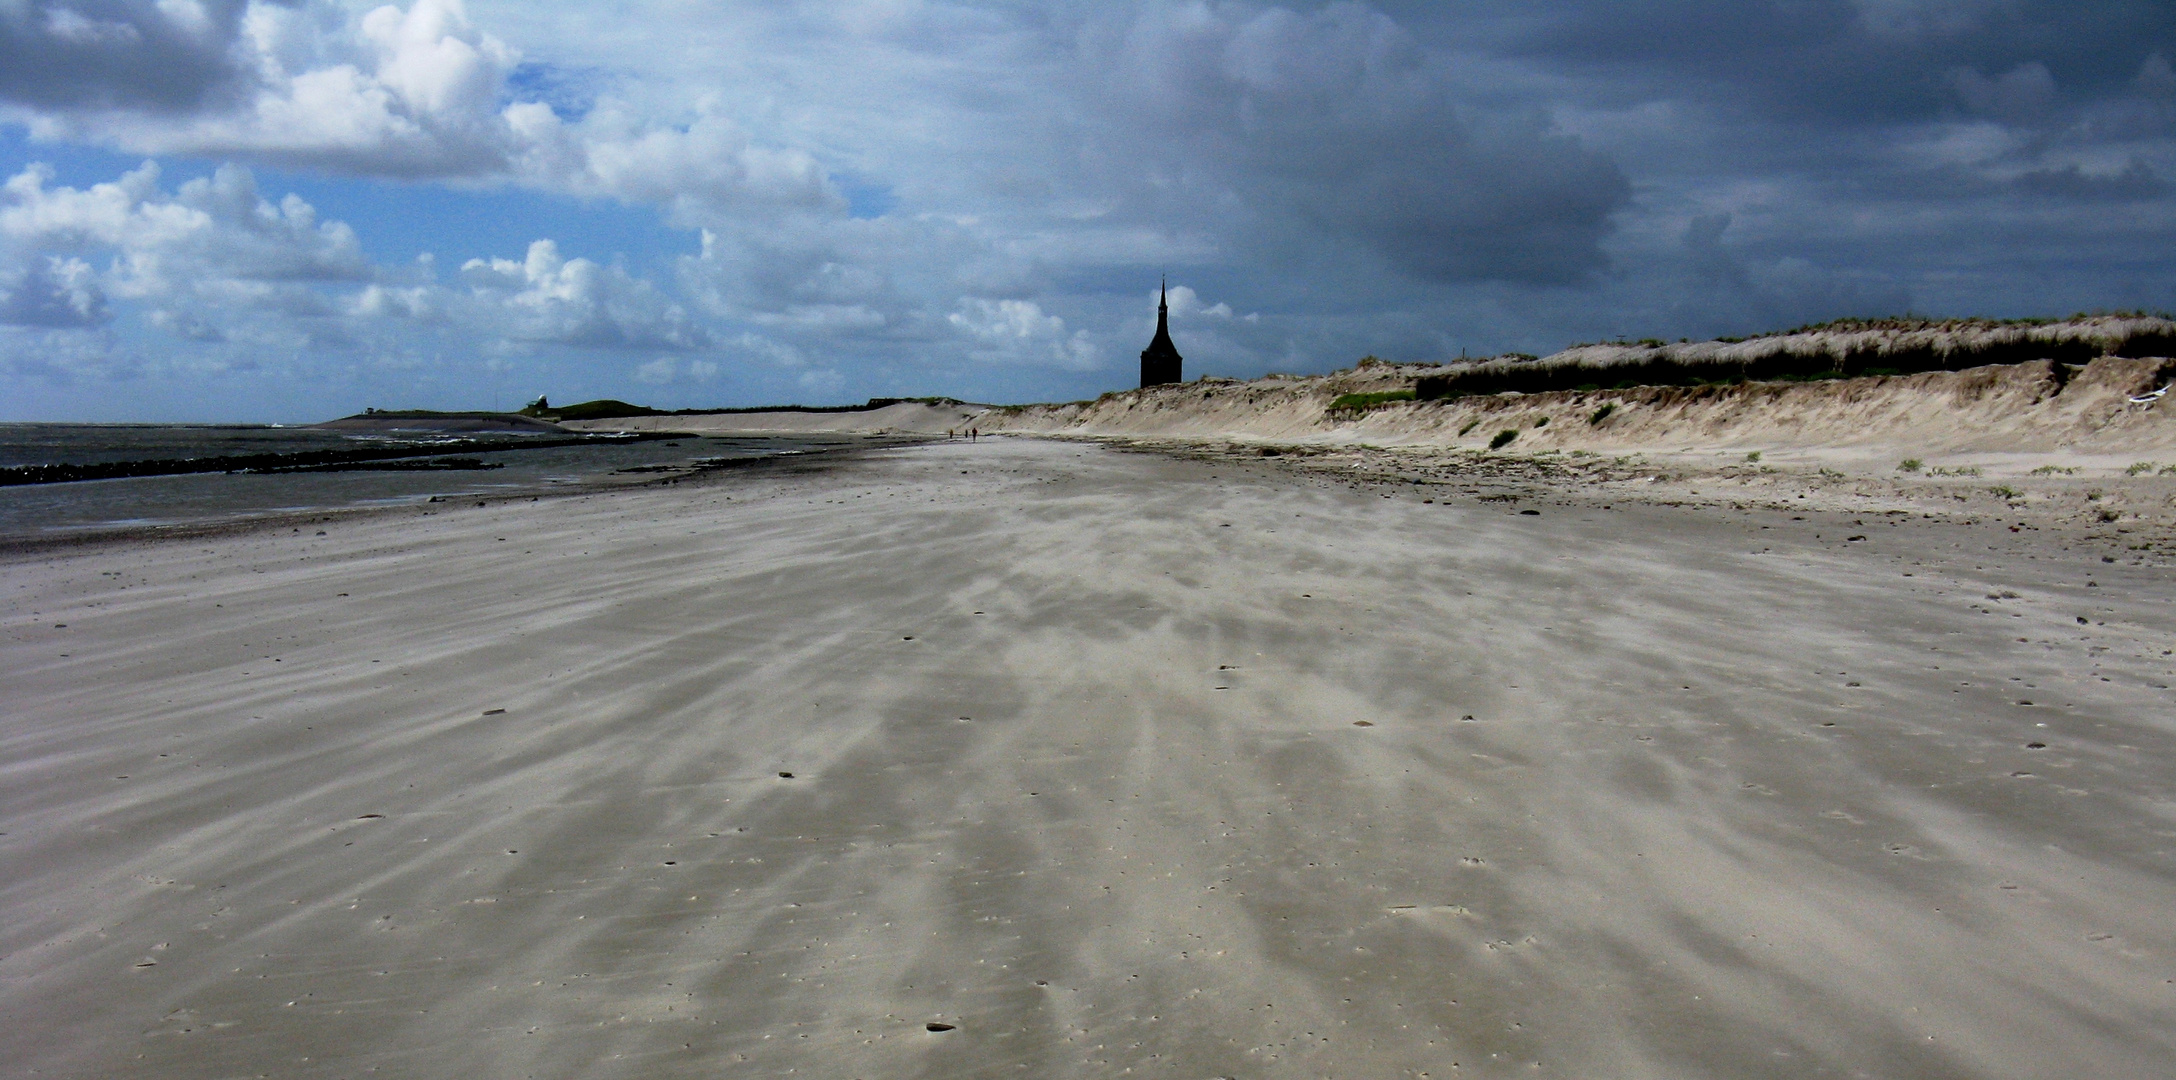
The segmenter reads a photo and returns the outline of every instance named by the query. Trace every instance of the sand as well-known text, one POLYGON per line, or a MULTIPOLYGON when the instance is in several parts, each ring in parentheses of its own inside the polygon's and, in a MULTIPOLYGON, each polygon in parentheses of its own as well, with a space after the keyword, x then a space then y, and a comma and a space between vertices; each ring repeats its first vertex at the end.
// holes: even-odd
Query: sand
POLYGON ((1645 505, 1616 490, 1544 485, 1486 502, 1450 484, 1366 484, 1272 462, 1202 461, 1029 439, 989 439, 557 500, 435 507, 220 537, 6 555, 0 624, 8 704, 0 749, 0 1069, 17 1076, 1058 1077, 1597 1076, 2164 1077, 2176 1055, 2176 622, 2169 571, 2109 532, 1902 513, 1645 505))

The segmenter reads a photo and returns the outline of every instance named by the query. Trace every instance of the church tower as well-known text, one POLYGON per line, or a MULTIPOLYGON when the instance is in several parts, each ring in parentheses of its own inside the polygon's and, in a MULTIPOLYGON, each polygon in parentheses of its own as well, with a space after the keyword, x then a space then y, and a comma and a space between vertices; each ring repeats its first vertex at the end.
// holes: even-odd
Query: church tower
POLYGON ((1168 330, 1167 284, 1160 287, 1157 330, 1150 344, 1141 354, 1141 387, 1181 382, 1181 357, 1171 340, 1168 330))

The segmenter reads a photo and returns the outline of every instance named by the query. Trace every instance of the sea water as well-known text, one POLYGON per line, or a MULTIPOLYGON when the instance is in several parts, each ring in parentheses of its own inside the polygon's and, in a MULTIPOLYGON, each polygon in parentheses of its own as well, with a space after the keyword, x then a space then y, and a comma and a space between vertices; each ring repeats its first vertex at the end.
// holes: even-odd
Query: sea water
POLYGON ((553 432, 536 435, 415 432, 345 432, 257 425, 144 425, 0 423, 0 467, 48 464, 85 464, 372 448, 414 448, 420 456, 441 445, 451 455, 501 467, 476 471, 354 471, 257 474, 216 472, 0 487, 0 538, 19 539, 113 529, 201 524, 315 510, 427 501, 432 498, 543 493, 649 476, 656 467, 692 464, 697 461, 801 454, 865 440, 815 437, 708 437, 692 436, 526 448, 523 443, 566 438, 553 432), (487 440, 494 449, 478 449, 478 439, 487 440))

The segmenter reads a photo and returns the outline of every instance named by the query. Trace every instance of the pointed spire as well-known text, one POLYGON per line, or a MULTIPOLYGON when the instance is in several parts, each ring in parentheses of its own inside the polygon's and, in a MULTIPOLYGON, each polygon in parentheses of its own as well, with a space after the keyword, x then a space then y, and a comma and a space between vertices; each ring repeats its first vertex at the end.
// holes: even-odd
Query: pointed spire
POLYGON ((1180 381, 1182 359, 1170 338, 1168 328, 1168 281, 1166 276, 1160 280, 1158 315, 1156 332, 1148 348, 1142 352, 1142 387, 1180 381))

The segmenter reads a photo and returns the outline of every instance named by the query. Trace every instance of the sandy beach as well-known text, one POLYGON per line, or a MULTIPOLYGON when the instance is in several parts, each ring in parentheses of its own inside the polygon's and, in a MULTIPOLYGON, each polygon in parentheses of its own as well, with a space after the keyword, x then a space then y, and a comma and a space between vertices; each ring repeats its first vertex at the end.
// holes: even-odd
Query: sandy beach
POLYGON ((0 1071, 10 1076, 817 1077, 2167 1077, 2176 1048, 2176 579, 2134 536, 1985 508, 1938 516, 1901 501, 1672 505, 1540 476, 1515 488, 1133 452, 1085 443, 986 437, 541 501, 447 504, 195 539, 111 543, 1 555, 0 1071))

